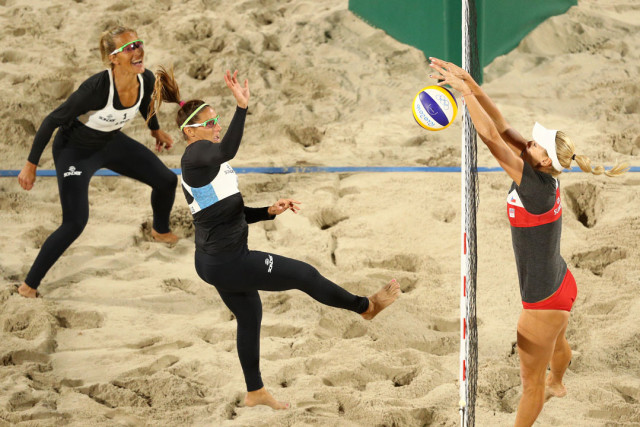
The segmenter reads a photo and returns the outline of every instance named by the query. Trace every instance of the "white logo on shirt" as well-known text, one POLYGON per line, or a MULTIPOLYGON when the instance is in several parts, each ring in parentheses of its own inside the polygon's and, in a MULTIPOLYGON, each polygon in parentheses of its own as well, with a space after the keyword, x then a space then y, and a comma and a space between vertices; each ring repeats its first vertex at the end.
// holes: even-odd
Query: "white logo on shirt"
POLYGON ((106 117, 99 115, 98 116, 99 119, 104 121, 112 123, 116 121, 116 120, 112 114, 108 114, 106 117))
POLYGON ((273 265, 273 259, 272 255, 268 255, 268 258, 265 259, 265 265, 268 265, 268 273, 271 273, 273 265))
POLYGON ((76 171, 76 170, 75 166, 70 166, 67 173, 66 171, 63 175, 63 177, 74 176, 78 176, 82 174, 82 171, 76 171))

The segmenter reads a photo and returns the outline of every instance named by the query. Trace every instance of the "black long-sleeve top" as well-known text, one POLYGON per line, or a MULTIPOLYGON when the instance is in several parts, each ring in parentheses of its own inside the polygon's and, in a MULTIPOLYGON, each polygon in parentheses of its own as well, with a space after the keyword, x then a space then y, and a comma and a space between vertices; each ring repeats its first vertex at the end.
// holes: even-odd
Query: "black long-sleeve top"
MULTIPOLYGON (((104 108, 108 100, 111 81, 107 70, 94 75, 83 82, 77 90, 70 95, 68 99, 47 116, 43 121, 34 138, 28 161, 34 164, 38 164, 39 160, 55 129, 59 127, 70 144, 95 149, 102 147, 110 141, 114 133, 119 131, 105 132, 93 129, 80 122, 77 118, 86 113, 104 108)), ((142 74, 144 86, 143 95, 140 105, 139 111, 142 117, 146 120, 155 81, 155 77, 149 69, 142 74)), ((121 103, 117 91, 114 86, 113 105, 116 109, 125 109, 121 103)), ((149 122, 149 130, 156 130, 160 128, 155 115, 149 122)), ((137 103, 140 96, 138 93, 137 103)))
MULTIPOLYGON (((240 250, 247 244, 248 234, 248 223, 272 219, 276 216, 268 215, 268 207, 258 208, 245 207, 241 193, 237 189, 237 178, 236 176, 235 188, 231 194, 194 213, 195 237, 196 249, 212 256, 227 254, 240 250)), ((210 191, 209 187, 219 174, 236 174, 226 162, 232 159, 236 154, 239 148, 243 133, 247 109, 238 107, 226 133, 220 143, 215 143, 205 140, 196 141, 188 145, 181 159, 182 181, 194 190, 204 188, 210 191)), ((188 203, 192 204, 194 198, 183 184, 183 192, 188 203)))

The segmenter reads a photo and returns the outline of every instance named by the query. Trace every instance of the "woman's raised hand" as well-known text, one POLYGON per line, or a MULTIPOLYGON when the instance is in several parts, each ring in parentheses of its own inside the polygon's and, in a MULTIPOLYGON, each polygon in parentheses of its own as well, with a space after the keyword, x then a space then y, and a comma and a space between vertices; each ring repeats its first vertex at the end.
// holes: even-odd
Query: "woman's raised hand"
POLYGON ((429 75, 439 81, 438 85, 442 86, 447 84, 464 94, 470 92, 470 88, 473 78, 464 70, 455 64, 438 59, 439 58, 430 57, 430 67, 441 74, 439 75, 429 75))
POLYGON ((447 62, 440 59, 434 57, 430 57, 429 59, 431 63, 446 68, 457 77, 465 81, 469 82, 473 80, 471 76, 467 71, 453 63, 447 62))
POLYGON ((247 108, 250 96, 250 92, 248 83, 248 79, 245 79, 243 87, 240 83, 237 78, 238 71, 236 69, 232 76, 228 69, 224 76, 225 82, 232 92, 240 108, 247 108))

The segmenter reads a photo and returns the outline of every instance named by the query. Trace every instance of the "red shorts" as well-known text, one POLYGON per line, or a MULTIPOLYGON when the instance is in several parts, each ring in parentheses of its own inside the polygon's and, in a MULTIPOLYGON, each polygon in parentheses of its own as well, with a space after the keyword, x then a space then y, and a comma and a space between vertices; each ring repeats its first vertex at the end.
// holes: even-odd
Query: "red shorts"
POLYGON ((545 310, 558 310, 571 311, 572 306, 577 296, 577 286, 574 277, 571 272, 567 269, 567 272, 558 290, 553 294, 545 299, 535 303, 522 302, 524 309, 545 310))

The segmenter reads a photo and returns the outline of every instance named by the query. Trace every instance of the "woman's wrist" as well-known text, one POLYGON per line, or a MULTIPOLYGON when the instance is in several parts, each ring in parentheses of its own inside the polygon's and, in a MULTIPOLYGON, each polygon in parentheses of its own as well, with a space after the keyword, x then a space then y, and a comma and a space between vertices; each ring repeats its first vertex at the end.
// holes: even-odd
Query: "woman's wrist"
POLYGON ((460 89, 460 91, 463 97, 466 96, 470 95, 474 95, 474 91, 473 90, 470 86, 469 84, 464 84, 460 89))
POLYGON ((465 80, 466 85, 471 93, 472 91, 474 95, 478 94, 481 89, 477 82, 473 79, 472 78, 468 80, 465 80))

